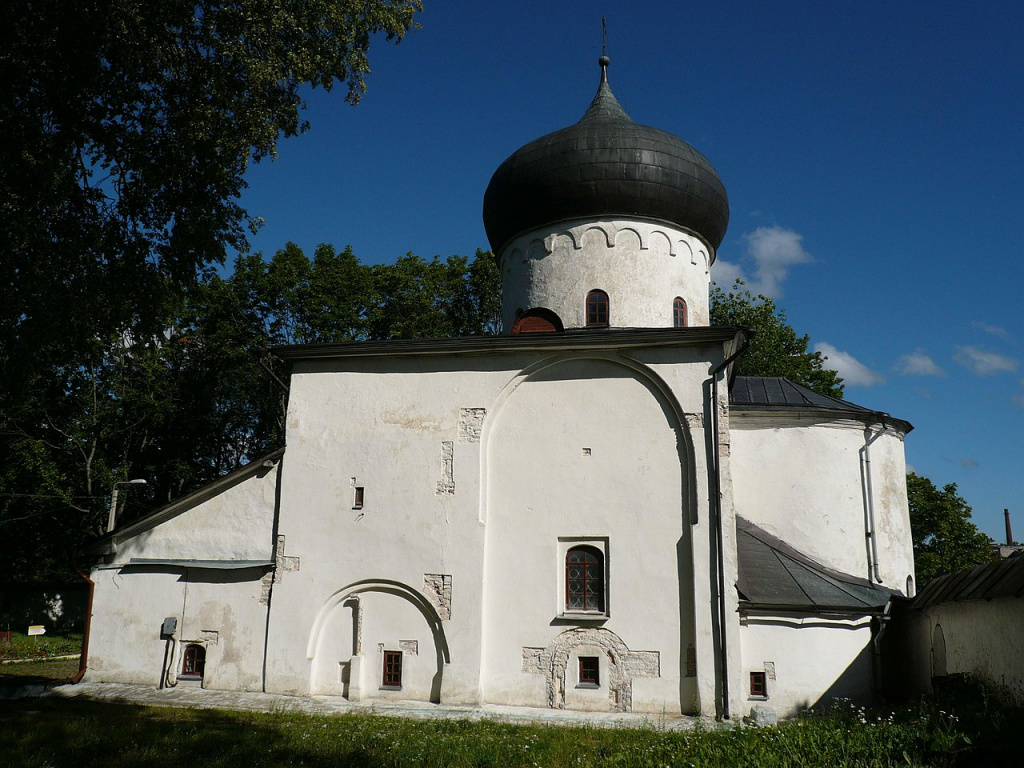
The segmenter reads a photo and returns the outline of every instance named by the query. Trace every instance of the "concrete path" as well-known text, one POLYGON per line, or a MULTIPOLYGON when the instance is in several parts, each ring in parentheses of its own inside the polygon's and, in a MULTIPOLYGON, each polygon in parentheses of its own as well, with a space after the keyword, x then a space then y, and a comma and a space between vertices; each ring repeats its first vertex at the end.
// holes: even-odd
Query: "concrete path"
POLYGON ((300 712, 314 714, 364 713, 429 720, 461 719, 466 720, 488 720, 524 724, 582 725, 596 727, 640 728, 658 730, 688 730, 700 719, 676 715, 661 715, 605 712, 595 713, 551 709, 489 705, 474 707, 429 704, 415 701, 354 703, 343 698, 326 696, 306 697, 259 693, 209 690, 180 684, 174 688, 160 690, 150 686, 84 682, 76 685, 65 685, 24 692, 28 696, 54 696, 136 704, 148 706, 166 706, 274 712, 300 712))

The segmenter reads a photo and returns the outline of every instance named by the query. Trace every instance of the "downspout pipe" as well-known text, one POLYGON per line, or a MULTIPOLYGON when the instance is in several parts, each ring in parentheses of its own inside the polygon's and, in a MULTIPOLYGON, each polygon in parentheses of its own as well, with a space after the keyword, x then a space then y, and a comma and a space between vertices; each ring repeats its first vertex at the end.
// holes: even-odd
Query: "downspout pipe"
POLYGON ((720 435, 720 429, 718 411, 718 375, 748 350, 753 338, 753 331, 744 328, 744 342, 735 352, 709 371, 712 394, 713 481, 714 485, 713 503, 716 522, 717 581, 720 637, 720 662, 722 678, 721 691, 721 715, 724 720, 730 720, 728 651, 726 621, 726 603, 723 536, 724 531, 721 496, 720 435))
POLYGON ((95 583, 75 564, 74 569, 80 578, 84 580, 88 586, 86 613, 84 632, 80 660, 79 670, 71 679, 71 684, 79 684, 87 671, 88 656, 95 583))

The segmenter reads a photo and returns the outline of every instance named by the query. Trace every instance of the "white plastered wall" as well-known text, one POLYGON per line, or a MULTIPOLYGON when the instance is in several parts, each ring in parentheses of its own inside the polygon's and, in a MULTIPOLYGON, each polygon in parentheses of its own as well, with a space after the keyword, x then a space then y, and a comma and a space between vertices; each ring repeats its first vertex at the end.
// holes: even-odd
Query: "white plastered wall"
POLYGON ((742 688, 739 693, 742 700, 734 717, 747 715, 755 704, 766 704, 774 709, 780 717, 793 717, 801 711, 838 699, 847 699, 859 703, 870 703, 872 674, 870 617, 849 620, 837 618, 786 616, 758 616, 748 618, 740 630, 740 644, 742 648, 742 688), (752 672, 766 673, 767 699, 750 697, 749 677, 752 672))
POLYGON ((884 586, 902 593, 914 571, 906 488, 906 466, 902 433, 894 428, 852 420, 734 411, 731 417, 733 462, 744 469, 734 477, 736 513, 825 566, 849 575, 878 582, 872 565, 877 551, 878 574, 884 586), (874 542, 867 535, 873 530, 874 542))
MULTIPOLYGON (((974 675, 1009 693, 1019 705, 1024 705, 1024 597, 1002 597, 987 601, 952 602, 928 607, 920 612, 927 617, 928 637, 924 646, 935 653, 936 627, 941 627, 942 642, 945 646, 945 673, 974 675)), ((932 675, 944 671, 932 669, 932 675)))
MULTIPOLYGON (((474 357, 350 359, 297 364, 292 380, 280 530, 289 569, 278 573, 271 618, 268 689, 283 692, 351 692, 352 668, 358 668, 359 698, 422 698, 436 669, 425 659, 436 659, 438 639, 428 630, 432 614, 409 610, 391 624, 372 618, 373 603, 362 604, 361 653, 352 654, 352 608, 344 602, 366 580, 391 584, 412 604, 418 594, 432 600, 426 582, 441 575, 450 579, 450 604, 436 613, 448 655, 442 669, 441 700, 453 704, 496 700, 529 703, 521 698, 523 645, 543 645, 565 628, 552 626, 558 536, 590 529, 582 523, 557 527, 536 546, 487 546, 497 559, 484 566, 485 537, 499 543, 506 526, 517 539, 527 534, 521 514, 506 516, 489 507, 494 484, 517 479, 483 463, 488 421, 513 383, 546 358, 533 352, 474 357), (520 577, 539 578, 543 592, 522 588, 506 611, 483 594, 505 551, 520 555, 520 577), (380 689, 380 651, 400 641, 417 641, 418 655, 400 694, 380 689), (493 665, 484 661, 483 648, 491 655, 492 645, 509 650, 493 665), (364 507, 353 510, 353 487, 364 487, 364 507), (537 605, 544 616, 525 621, 537 605)), ((690 348, 639 354, 671 394, 684 414, 683 429, 693 431, 691 504, 683 505, 677 436, 658 399, 623 365, 592 371, 570 382, 551 382, 559 400, 577 416, 586 397, 570 395, 571 388, 608 400, 608 409, 591 409, 591 422, 607 424, 609 434, 571 440, 574 452, 590 446, 604 463, 617 432, 622 446, 615 455, 635 468, 628 484, 643 491, 643 509, 654 521, 636 519, 640 499, 627 508, 612 502, 595 509, 594 528, 605 527, 611 562, 626 563, 609 598, 621 605, 614 620, 630 650, 662 650, 662 677, 637 679, 633 687, 634 709, 714 707, 714 653, 711 634, 707 503, 708 489, 703 396, 708 357, 721 356, 722 349, 690 348), (630 562, 644 563, 642 556, 666 566, 656 589, 629 583, 630 562), (694 573, 684 592, 685 611, 697 616, 680 629, 680 555, 694 573), (685 680, 687 645, 694 643, 698 677, 685 680), (635 416, 653 430, 646 439, 629 422, 635 416), (692 512, 700 520, 691 537, 686 516, 692 512), (639 463, 628 454, 638 451, 652 460, 639 463)), ((568 443, 569 433, 536 447, 549 478, 568 443)), ((512 424, 502 439, 512 448, 540 423, 535 418, 512 424)))
POLYGON ((165 560, 271 560, 271 543, 278 471, 276 467, 263 469, 226 488, 213 497, 184 508, 173 518, 120 540, 111 563, 94 570, 91 577, 95 583, 87 674, 87 680, 159 685, 168 659, 172 681, 181 666, 181 653, 188 642, 197 642, 207 649, 204 687, 234 690, 261 690, 262 683, 267 567, 232 570, 186 569, 179 566, 129 565, 130 558, 165 560), (177 631, 171 640, 160 637, 163 620, 170 617, 177 619, 177 631))
POLYGON ((557 223, 519 236, 505 247, 501 256, 504 328, 512 329, 519 312, 540 307, 556 312, 566 328, 585 327, 585 300, 589 291, 599 289, 608 293, 611 327, 673 327, 673 299, 683 297, 688 307, 688 326, 708 326, 708 297, 711 250, 698 236, 660 222, 620 219, 590 219, 557 223))

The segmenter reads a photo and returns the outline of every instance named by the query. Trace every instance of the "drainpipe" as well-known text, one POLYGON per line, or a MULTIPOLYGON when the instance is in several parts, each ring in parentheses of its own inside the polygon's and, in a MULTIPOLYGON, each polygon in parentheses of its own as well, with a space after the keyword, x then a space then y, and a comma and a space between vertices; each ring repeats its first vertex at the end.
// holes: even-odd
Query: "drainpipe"
POLYGON ((860 450, 864 473, 866 525, 865 535, 869 558, 869 578, 878 584, 884 582, 880 576, 876 527, 875 517, 870 454, 870 445, 877 439, 884 434, 886 425, 885 419, 886 414, 875 411, 874 416, 879 419, 881 426, 880 431, 872 434, 870 425, 866 427, 865 431, 868 435, 863 446, 860 450))
POLYGON ((720 664, 722 672, 722 694, 721 707, 722 719, 726 720, 730 719, 728 661, 726 619, 726 600, 724 566, 723 527, 721 496, 720 441, 718 410, 718 375, 749 348, 753 335, 752 331, 746 330, 743 343, 737 351, 709 371, 712 394, 712 420, 714 492, 713 501, 717 529, 716 534, 717 578, 720 636, 720 664))
POLYGON ((87 665, 92 614, 95 583, 75 564, 74 568, 79 577, 83 579, 88 585, 88 590, 85 625, 80 660, 79 670, 71 679, 71 684, 78 684, 82 679, 87 669, 87 665))

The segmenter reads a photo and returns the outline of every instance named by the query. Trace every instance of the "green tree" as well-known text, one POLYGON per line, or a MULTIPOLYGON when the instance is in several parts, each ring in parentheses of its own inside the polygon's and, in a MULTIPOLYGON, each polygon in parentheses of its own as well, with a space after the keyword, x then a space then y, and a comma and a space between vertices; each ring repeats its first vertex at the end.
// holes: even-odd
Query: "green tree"
POLYGON ((825 358, 818 352, 808 352, 809 335, 799 336, 787 322, 785 310, 777 307, 772 299, 761 295, 753 296, 738 279, 729 292, 714 284, 710 296, 710 323, 714 326, 734 326, 754 329, 755 335, 750 347, 737 361, 737 375, 750 376, 783 377, 823 394, 843 398, 843 380, 836 372, 824 367, 825 358))
POLYGON ((131 329, 148 335, 161 332, 177 294, 192 288, 208 265, 222 263, 229 251, 245 251, 247 230, 257 224, 239 204, 247 165, 275 155, 278 139, 305 131, 303 88, 345 86, 347 100, 355 105, 364 91, 370 41, 377 34, 398 42, 411 27, 421 0, 166 0, 95 0, 76 2, 14 0, 5 10, 0 42, 0 121, 5 133, 0 149, 0 277, 5 299, 0 305, 0 399, 22 397, 57 368, 79 362, 81 350, 96 339, 131 329))
POLYGON ((969 567, 988 562, 992 559, 992 540, 970 521, 972 509, 957 492, 957 484, 948 484, 940 490, 931 480, 910 472, 906 477, 917 581, 922 586, 935 577, 969 567))

